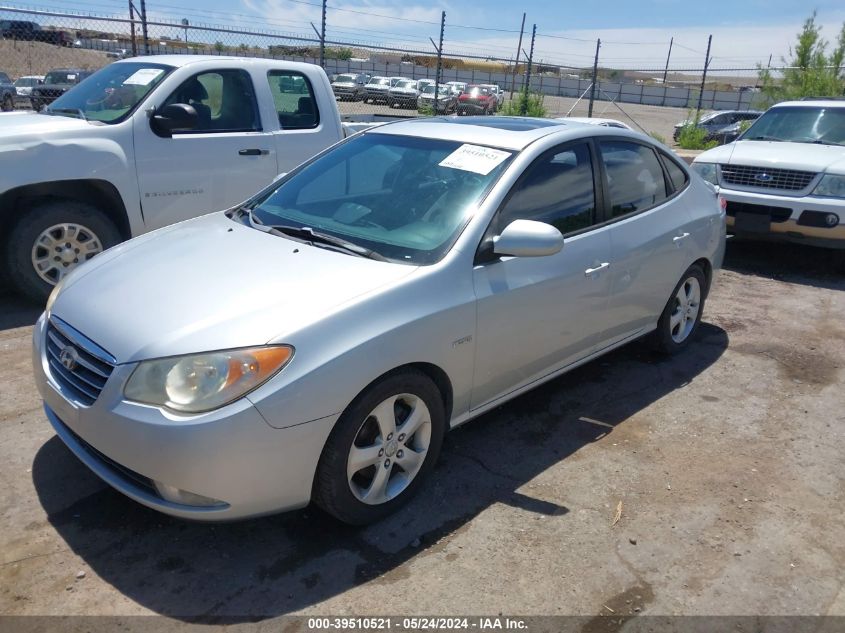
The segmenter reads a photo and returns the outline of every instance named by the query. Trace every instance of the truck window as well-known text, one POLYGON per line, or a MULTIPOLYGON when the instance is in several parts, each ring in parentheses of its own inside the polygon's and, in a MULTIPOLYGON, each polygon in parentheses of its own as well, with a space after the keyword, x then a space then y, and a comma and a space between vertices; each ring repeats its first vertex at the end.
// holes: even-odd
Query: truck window
POLYGON ((304 75, 297 72, 282 70, 270 70, 267 75, 270 89, 273 97, 281 129, 308 129, 317 127, 319 123, 319 113, 310 83, 304 75))
POLYGON ((168 97, 164 104, 183 103, 193 106, 197 112, 199 121, 197 127, 189 133, 261 131, 261 127, 256 98, 250 76, 246 71, 238 69, 227 69, 210 71, 197 74, 187 80, 168 97))

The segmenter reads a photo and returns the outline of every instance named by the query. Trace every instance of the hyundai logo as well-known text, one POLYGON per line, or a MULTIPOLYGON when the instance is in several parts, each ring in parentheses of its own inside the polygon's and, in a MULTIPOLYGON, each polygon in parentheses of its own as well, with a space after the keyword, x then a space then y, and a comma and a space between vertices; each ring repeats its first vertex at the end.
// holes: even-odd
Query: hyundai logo
POLYGON ((67 345, 61 349, 59 356, 59 360, 63 367, 69 371, 73 371, 77 367, 79 356, 77 351, 73 346, 67 345))
POLYGON ((762 173, 756 174, 754 178, 758 181, 761 182, 769 182, 774 179, 773 178, 770 174, 763 172, 762 173))

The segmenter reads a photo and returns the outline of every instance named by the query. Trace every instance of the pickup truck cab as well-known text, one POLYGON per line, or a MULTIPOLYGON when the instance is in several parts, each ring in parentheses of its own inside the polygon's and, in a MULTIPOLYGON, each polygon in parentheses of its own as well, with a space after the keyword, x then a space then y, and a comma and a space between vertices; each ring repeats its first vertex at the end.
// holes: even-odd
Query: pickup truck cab
POLYGON ((213 211, 233 207, 272 182, 279 173, 286 172, 346 136, 328 80, 320 66, 278 60, 178 55, 133 58, 112 63, 64 94, 40 113, 23 112, 0 114, 0 260, 9 282, 20 292, 41 302, 72 268, 119 242, 160 227, 213 211))

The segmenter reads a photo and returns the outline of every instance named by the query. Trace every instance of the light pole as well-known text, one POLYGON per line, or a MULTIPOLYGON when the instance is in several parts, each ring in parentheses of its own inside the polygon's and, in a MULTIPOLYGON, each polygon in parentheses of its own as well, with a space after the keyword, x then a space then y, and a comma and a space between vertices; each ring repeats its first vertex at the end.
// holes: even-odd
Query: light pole
POLYGON ((182 18, 181 23, 184 29, 185 37, 185 50, 187 55, 189 50, 188 43, 188 32, 189 22, 187 18, 182 18))

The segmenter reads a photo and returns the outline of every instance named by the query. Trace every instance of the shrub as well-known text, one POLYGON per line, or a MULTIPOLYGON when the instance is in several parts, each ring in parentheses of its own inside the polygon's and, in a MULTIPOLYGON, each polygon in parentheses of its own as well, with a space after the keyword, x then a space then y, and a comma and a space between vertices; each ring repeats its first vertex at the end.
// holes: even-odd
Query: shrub
POLYGON ((714 140, 706 141, 707 131, 699 127, 700 117, 700 112, 696 112, 694 115, 690 112, 686 124, 682 127, 677 140, 677 144, 681 149, 698 150, 705 150, 718 146, 718 141, 714 140))
POLYGON ((517 97, 506 102, 500 109, 500 114, 507 116, 518 116, 543 117, 547 117, 547 111, 543 103, 544 99, 542 94, 538 93, 530 93, 526 90, 520 93, 517 97))
POLYGON ((418 113, 427 116, 434 116, 435 112, 434 111, 433 105, 425 103, 418 106, 418 113))

